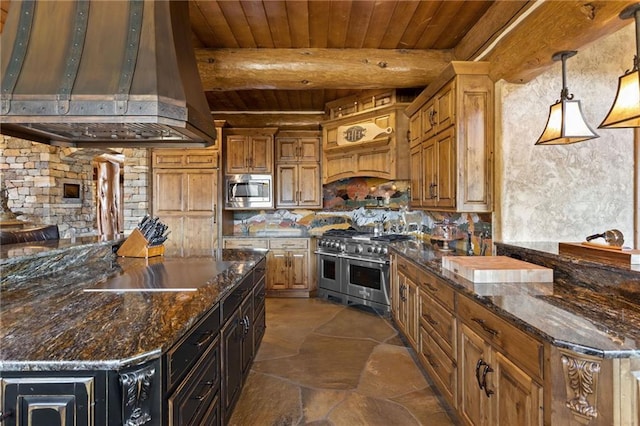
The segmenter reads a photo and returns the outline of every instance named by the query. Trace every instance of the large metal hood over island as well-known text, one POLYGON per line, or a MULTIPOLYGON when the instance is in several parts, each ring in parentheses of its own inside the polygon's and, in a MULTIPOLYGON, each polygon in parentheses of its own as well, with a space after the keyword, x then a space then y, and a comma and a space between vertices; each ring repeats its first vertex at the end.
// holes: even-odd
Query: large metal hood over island
POLYGON ((26 0, 12 3, 0 42, 2 71, 0 127, 2 134, 54 145, 83 147, 208 146, 215 140, 215 129, 203 91, 191 43, 188 2, 140 0, 124 1, 104 1, 98 0, 54 2, 26 0))

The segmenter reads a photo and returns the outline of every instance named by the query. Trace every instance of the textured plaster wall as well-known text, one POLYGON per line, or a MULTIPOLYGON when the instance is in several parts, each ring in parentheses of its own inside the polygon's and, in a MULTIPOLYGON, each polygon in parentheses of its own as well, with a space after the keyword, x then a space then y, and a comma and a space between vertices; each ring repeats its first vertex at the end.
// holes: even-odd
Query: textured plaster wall
POLYGON ((619 75, 631 67, 635 49, 633 25, 628 25, 618 32, 581 49, 577 55, 567 61, 567 87, 581 101, 583 113, 600 138, 565 146, 534 146, 545 125, 550 105, 559 99, 562 86, 561 62, 557 62, 546 72, 527 84, 518 85, 501 82, 497 86, 502 90, 501 131, 502 137, 496 140, 496 154, 501 157, 497 171, 499 199, 495 223, 496 239, 506 241, 584 241, 585 236, 616 227, 624 233, 627 245, 633 246, 633 133, 632 129, 602 130, 597 128, 609 110, 614 98, 619 75))

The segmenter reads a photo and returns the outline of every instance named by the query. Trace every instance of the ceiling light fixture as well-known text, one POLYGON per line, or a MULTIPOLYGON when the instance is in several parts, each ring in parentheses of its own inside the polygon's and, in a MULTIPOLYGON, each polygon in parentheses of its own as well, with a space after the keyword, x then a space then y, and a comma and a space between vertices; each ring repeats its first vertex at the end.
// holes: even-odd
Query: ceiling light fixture
POLYGON ((585 120, 582 113, 580 100, 573 100, 574 95, 569 93, 566 83, 566 60, 576 55, 577 51, 562 51, 554 54, 551 58, 555 61, 562 60, 562 88, 560 100, 551 106, 547 123, 543 132, 535 145, 557 145, 570 144, 591 139, 599 137, 585 120))
POLYGON ((640 17, 640 3, 636 3, 625 8, 619 15, 620 19, 624 19, 635 18, 636 41, 636 53, 634 57, 632 69, 626 71, 623 75, 619 77, 618 88, 614 102, 609 112, 598 128, 629 128, 640 127, 640 73, 639 69, 640 43, 640 29, 638 24, 640 17))

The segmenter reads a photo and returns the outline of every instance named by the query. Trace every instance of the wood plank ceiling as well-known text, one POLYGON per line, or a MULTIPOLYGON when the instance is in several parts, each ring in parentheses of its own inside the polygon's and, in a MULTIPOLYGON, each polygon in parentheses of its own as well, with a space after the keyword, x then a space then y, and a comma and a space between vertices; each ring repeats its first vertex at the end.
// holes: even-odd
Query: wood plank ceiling
MULTIPOLYGON (((552 53, 561 50, 578 50, 583 46, 630 23, 617 18, 620 11, 633 1, 578 1, 562 0, 530 1, 370 0, 189 0, 194 48, 203 85, 214 119, 225 119, 234 127, 237 115, 283 116, 289 113, 305 113, 309 117, 298 120, 300 126, 319 120, 327 102, 374 88, 402 88, 410 93, 419 91, 430 83, 450 60, 484 60, 490 62, 492 78, 526 83, 550 66, 552 53)), ((11 0, 0 0, 2 25, 11 0)), ((266 125, 278 124, 274 122, 262 122, 266 125)))

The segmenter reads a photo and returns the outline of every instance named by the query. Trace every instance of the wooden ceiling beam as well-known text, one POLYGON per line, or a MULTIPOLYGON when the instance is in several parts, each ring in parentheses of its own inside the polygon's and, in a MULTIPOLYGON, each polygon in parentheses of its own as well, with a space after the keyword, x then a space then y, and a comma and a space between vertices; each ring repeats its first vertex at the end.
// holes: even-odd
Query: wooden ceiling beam
POLYGON ((628 5, 637 1, 604 1, 586 2, 579 1, 544 1, 539 4, 516 26, 502 36, 497 42, 481 59, 490 62, 490 75, 494 81, 502 79, 512 83, 527 83, 553 65, 552 55, 558 51, 571 50, 579 50, 584 46, 604 36, 611 34, 632 23, 634 20, 620 20, 619 13, 628 5))
POLYGON ((261 89, 294 90, 329 88, 334 89, 374 89, 394 87, 423 87, 429 84, 453 58, 451 50, 405 50, 383 49, 195 49, 197 63, 204 91, 261 89))

